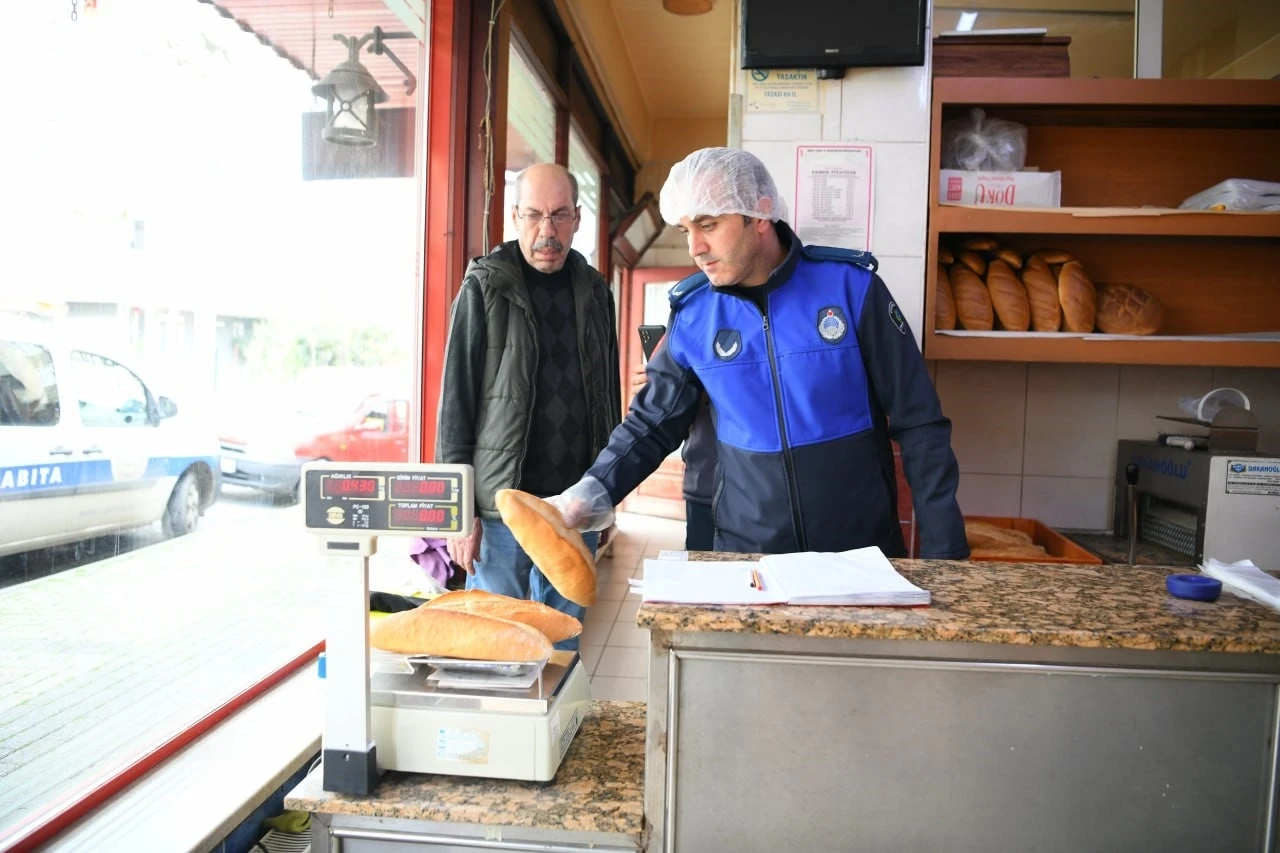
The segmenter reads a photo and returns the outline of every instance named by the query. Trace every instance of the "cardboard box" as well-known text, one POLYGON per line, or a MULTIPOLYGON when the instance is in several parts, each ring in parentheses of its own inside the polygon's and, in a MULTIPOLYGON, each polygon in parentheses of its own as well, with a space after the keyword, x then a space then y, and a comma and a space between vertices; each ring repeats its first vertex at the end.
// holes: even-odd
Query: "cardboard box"
POLYGON ((1018 171, 1014 172, 972 171, 941 169, 940 174, 939 198, 942 203, 994 206, 1057 207, 1061 206, 1061 172, 1018 171))
POLYGON ((983 561, 1053 563, 1073 563, 1102 564, 1103 560, 1099 557, 1035 519, 1007 517, 965 516, 966 521, 983 521, 999 527, 1015 529, 1030 534, 1033 544, 1042 546, 1048 555, 1023 558, 1012 558, 1004 556, 983 556, 982 552, 976 549, 971 553, 970 560, 983 561))

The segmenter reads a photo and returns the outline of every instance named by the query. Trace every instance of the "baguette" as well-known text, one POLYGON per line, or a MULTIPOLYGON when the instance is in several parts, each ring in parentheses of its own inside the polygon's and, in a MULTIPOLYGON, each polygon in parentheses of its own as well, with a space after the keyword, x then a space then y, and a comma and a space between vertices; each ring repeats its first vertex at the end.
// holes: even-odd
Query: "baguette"
POLYGON ((1006 247, 998 248, 991 252, 993 257, 1002 261, 1009 265, 1012 269, 1019 270, 1023 268, 1023 260, 1020 254, 1016 250, 1006 247))
POLYGON ((952 251, 946 244, 940 244, 939 248, 938 257, 939 262, 948 266, 953 263, 955 259, 952 251))
POLYGON ((1022 273, 1022 281, 1026 290, 1031 314, 1031 328, 1038 332, 1056 332, 1061 329, 1062 315, 1057 280, 1042 257, 1032 256, 1027 261, 1022 273))
POLYGON ((1015 528, 998 526, 989 522, 965 519, 964 523, 966 540, 971 549, 982 549, 1015 545, 1029 545, 1033 543, 1030 535, 1015 528))
POLYGON ((582 625, 579 620, 541 602, 518 599, 479 589, 450 591, 429 601, 424 606, 449 609, 510 620, 528 625, 538 630, 554 644, 581 635, 582 625))
POLYGON ((964 264, 956 263, 949 269, 949 279, 953 289, 956 312, 960 324, 965 330, 990 331, 993 327, 993 311, 991 301, 986 286, 980 277, 964 264))
POLYGON ((960 250, 956 255, 958 262, 967 267, 979 276, 985 275, 986 270, 986 259, 976 251, 970 250, 960 250))
POLYGON ((962 244, 964 249, 976 251, 994 252, 999 248, 999 244, 994 238, 988 237, 972 237, 964 240, 962 244))
POLYGON ((409 655, 425 655, 476 660, 532 662, 549 659, 554 649, 551 640, 535 628, 519 622, 424 604, 414 609, 393 614, 375 622, 370 631, 371 646, 393 653, 409 655))
POLYGON ((940 330, 951 330, 955 329, 957 317, 953 293, 946 267, 939 263, 937 270, 937 284, 935 308, 935 329, 940 330))
POLYGON ((1011 331, 1025 331, 1029 328, 1031 319, 1027 293, 1018 277, 1006 262, 997 259, 990 262, 986 279, 987 288, 996 316, 1000 319, 1001 328, 1011 331))
POLYGON ((1072 260, 1063 264, 1058 273, 1058 288, 1059 300, 1063 314, 1063 327, 1066 331, 1082 333, 1088 333, 1094 331, 1096 316, 1096 289, 1085 272, 1083 265, 1078 261, 1072 260))
POLYGON ((501 489, 495 493, 495 503, 504 523, 508 526, 517 542, 556 590, 568 600, 585 607, 594 603, 596 596, 596 577, 593 557, 578 531, 567 527, 557 509, 534 495, 514 489, 501 489))

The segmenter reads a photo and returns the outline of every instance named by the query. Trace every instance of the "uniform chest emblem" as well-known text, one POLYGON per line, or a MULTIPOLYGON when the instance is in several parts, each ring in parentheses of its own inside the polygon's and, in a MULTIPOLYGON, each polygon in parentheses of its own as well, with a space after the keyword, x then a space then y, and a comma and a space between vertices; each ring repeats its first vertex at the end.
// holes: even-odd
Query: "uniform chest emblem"
POLYGON ((829 306, 821 309, 818 314, 817 329, 820 336, 829 343, 839 343, 845 336, 848 329, 848 322, 846 316, 841 308, 837 306, 829 306))
POLYGON ((733 359, 740 354, 742 348, 740 331, 734 329, 721 329, 716 334, 713 344, 714 353, 718 359, 726 361, 733 359))

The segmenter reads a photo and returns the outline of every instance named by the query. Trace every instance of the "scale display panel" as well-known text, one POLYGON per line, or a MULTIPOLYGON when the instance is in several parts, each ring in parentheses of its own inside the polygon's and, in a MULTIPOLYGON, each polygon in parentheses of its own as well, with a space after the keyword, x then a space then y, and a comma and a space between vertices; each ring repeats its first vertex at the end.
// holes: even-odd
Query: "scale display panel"
POLYGON ((387 463, 314 463, 304 467, 304 506, 305 524, 308 529, 371 535, 394 534, 429 536, 457 536, 470 532, 474 510, 472 468, 466 465, 387 463))

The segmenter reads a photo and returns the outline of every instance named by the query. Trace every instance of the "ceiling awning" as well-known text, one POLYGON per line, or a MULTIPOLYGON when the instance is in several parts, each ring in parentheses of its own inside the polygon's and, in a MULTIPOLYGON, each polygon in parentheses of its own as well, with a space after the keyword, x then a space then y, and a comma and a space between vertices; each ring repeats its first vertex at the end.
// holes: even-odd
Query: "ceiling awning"
MULTIPOLYGON (((388 32, 413 32, 417 38, 394 41, 394 51, 410 70, 417 74, 425 32, 425 0, 331 0, 271 0, 196 0, 212 6, 290 63, 317 80, 348 56, 346 46, 333 38, 334 33, 358 38, 378 27, 388 32), (333 8, 333 18, 327 13, 331 4, 333 8)), ((389 97, 388 106, 414 106, 417 97, 405 93, 404 76, 387 57, 365 52, 359 60, 374 75, 389 97)))

